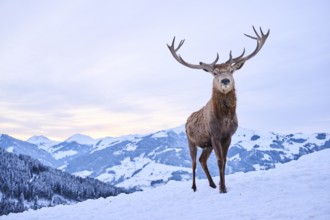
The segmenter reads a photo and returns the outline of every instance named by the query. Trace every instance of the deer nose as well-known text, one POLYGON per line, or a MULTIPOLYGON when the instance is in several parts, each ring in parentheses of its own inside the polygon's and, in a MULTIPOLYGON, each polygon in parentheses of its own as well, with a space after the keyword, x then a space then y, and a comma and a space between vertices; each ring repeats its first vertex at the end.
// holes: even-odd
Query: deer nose
POLYGON ((222 79, 221 82, 223 85, 228 85, 230 82, 230 80, 228 79, 222 79))

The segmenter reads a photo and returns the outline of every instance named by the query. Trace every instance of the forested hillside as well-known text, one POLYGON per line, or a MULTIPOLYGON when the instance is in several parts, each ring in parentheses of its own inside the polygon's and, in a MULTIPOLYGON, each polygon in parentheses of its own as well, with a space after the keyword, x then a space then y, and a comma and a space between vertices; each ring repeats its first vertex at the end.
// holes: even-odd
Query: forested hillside
POLYGON ((60 204, 69 204, 90 199, 95 199, 101 197, 115 196, 120 193, 128 193, 128 191, 122 188, 118 188, 92 178, 81 178, 49 167, 42 164, 37 160, 33 159, 29 156, 23 155, 17 155, 7 152, 0 147, 0 216, 12 212, 21 212, 30 208, 37 209, 46 206, 54 206, 60 204))

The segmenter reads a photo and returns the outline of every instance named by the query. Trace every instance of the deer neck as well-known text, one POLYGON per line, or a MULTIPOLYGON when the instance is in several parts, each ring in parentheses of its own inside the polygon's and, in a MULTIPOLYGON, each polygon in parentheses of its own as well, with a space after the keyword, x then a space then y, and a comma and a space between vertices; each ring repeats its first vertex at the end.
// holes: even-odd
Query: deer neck
POLYGON ((224 94, 213 88, 212 97, 212 104, 214 112, 215 117, 219 119, 224 118, 232 118, 235 116, 236 112, 236 94, 235 89, 234 89, 226 94, 224 94))

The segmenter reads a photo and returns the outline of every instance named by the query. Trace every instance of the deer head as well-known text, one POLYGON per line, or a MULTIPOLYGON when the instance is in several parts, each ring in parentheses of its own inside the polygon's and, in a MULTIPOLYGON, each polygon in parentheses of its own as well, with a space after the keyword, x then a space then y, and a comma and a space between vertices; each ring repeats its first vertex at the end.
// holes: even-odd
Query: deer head
POLYGON ((210 72, 214 77, 213 84, 214 88, 221 92, 225 94, 232 90, 235 86, 233 75, 234 72, 242 67, 246 61, 253 57, 260 51, 269 35, 270 29, 265 35, 260 27, 261 37, 254 27, 252 26, 256 36, 254 37, 246 34, 244 35, 257 41, 257 45, 256 48, 250 55, 244 56, 245 52, 245 48, 240 56, 233 58, 231 50, 229 54, 229 58, 225 63, 217 64, 219 57, 218 53, 216 58, 213 62, 209 64, 201 62, 197 65, 195 64, 191 64, 185 61, 177 52, 180 49, 184 42, 184 40, 181 40, 177 48, 174 47, 175 41, 175 36, 173 39, 171 46, 167 45, 174 58, 183 65, 193 69, 202 69, 207 72, 210 72))

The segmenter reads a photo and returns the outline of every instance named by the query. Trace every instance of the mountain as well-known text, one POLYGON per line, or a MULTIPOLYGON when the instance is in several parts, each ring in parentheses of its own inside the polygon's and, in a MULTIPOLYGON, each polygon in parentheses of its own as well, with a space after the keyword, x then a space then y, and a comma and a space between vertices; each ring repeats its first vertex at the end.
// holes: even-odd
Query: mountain
POLYGON ((40 148, 36 145, 28 142, 19 140, 5 134, 0 134, 0 148, 2 148, 9 152, 11 152, 17 154, 22 154, 30 156, 37 159, 44 164, 50 166, 54 167, 58 167, 60 164, 55 158, 46 151, 44 149, 40 148))
POLYGON ((0 149, 0 216, 13 212, 21 212, 31 208, 36 209, 47 206, 54 206, 60 204, 70 204, 83 201, 89 199, 96 199, 102 197, 115 196, 121 193, 127 193, 128 191, 120 188, 114 187, 109 184, 90 178, 81 178, 44 165, 37 160, 25 155, 18 155, 8 152, 1 148, 0 149))
MULTIPOLYGON (((57 144, 49 148, 48 153, 57 163, 55 167, 67 172, 84 177, 89 176, 118 186, 129 187, 139 186, 142 187, 148 187, 166 183, 171 180, 178 180, 178 181, 190 179, 191 173, 191 161, 187 144, 187 139, 184 126, 143 135, 130 135, 116 138, 110 137, 102 138, 97 140, 81 135, 75 135, 63 142, 57 144)), ((240 128, 233 137, 231 146, 229 149, 226 170, 227 175, 237 172, 246 172, 258 170, 267 170, 275 167, 280 163, 284 163, 297 159, 306 154, 328 148, 330 148, 330 135, 326 133, 319 133, 307 135, 299 133, 295 134, 280 134, 272 132, 263 132, 240 128)), ((215 176, 219 174, 216 160, 213 153, 208 162, 211 175, 215 176)), ((205 179, 205 175, 198 163, 197 170, 197 176, 205 179)), ((8 150, 8 146, 1 144, 1 136, 0 138, 0 146, 8 150)))
POLYGON ((330 183, 330 165, 329 161, 330 155, 330 148, 320 152, 316 152, 302 157, 298 160, 278 165, 275 169, 245 173, 236 173, 227 176, 228 194, 220 194, 218 189, 209 188, 207 179, 197 180, 197 191, 193 192, 190 187, 192 182, 185 182, 171 181, 166 185, 151 189, 126 195, 122 194, 104 199, 91 200, 68 206, 59 206, 5 216, 0 217, 4 220, 33 220, 37 219, 58 220, 74 219, 85 220, 93 219, 104 220, 110 219, 123 220, 132 219, 136 220, 155 219, 167 219, 176 220, 189 219, 193 220, 202 219, 212 220, 217 219, 235 220, 240 219, 270 220, 287 219, 330 219, 330 213, 329 209, 330 199, 329 187, 330 183))
POLYGON ((81 156, 82 154, 90 152, 90 149, 96 142, 97 141, 88 136, 80 134, 75 134, 63 142, 59 142, 53 141, 43 136, 34 136, 28 139, 27 142, 37 145, 40 148, 47 151, 51 156, 62 164, 66 163, 66 161, 70 160, 77 157, 81 156))
POLYGON ((36 145, 41 149, 46 150, 44 151, 49 151, 51 147, 57 144, 58 142, 51 140, 44 136, 40 135, 38 136, 34 136, 30 138, 27 140, 26 141, 26 142, 36 145))
POLYGON ((138 185, 141 186, 149 186, 168 181, 168 179, 175 178, 178 180, 182 177, 189 178, 190 165, 188 148, 186 146, 186 137, 183 128, 177 129, 172 129, 165 131, 160 131, 152 134, 142 135, 132 135, 119 138, 107 138, 101 139, 92 147, 90 152, 71 160, 63 169, 68 172, 78 174, 88 175, 104 181, 129 187, 138 185), (132 183, 124 185, 123 182, 132 183))
POLYGON ((75 142, 79 144, 90 145, 94 145, 96 141, 92 138, 86 135, 80 134, 75 134, 65 141, 65 142, 69 143, 71 142, 75 142))
MULTIPOLYGON (((122 186, 130 187, 138 185, 143 187, 165 183, 171 180, 181 180, 190 179, 191 171, 191 163, 184 126, 178 128, 160 131, 151 134, 135 136, 135 137, 130 136, 122 139, 111 141, 103 139, 93 146, 93 150, 90 153, 71 161, 64 169, 69 172, 79 174, 87 174, 98 179, 122 186)), ((257 170, 267 170, 274 167, 279 163, 285 163, 289 161, 297 159, 303 155, 330 147, 330 135, 323 133, 309 135, 297 134, 282 135, 271 132, 261 132, 240 128, 233 138, 231 146, 229 150, 226 170, 227 174, 238 172, 247 172, 257 170)), ((208 162, 209 168, 212 176, 218 175, 218 169, 216 160, 213 153, 208 162)), ((205 178, 205 174, 198 164, 197 176, 200 178, 205 178)))
POLYGON ((55 159, 59 161, 63 164, 65 164, 74 159, 86 154, 90 153, 90 152, 95 141, 90 138, 87 136, 78 135, 74 135, 65 141, 52 146, 49 150, 49 152, 55 159))

